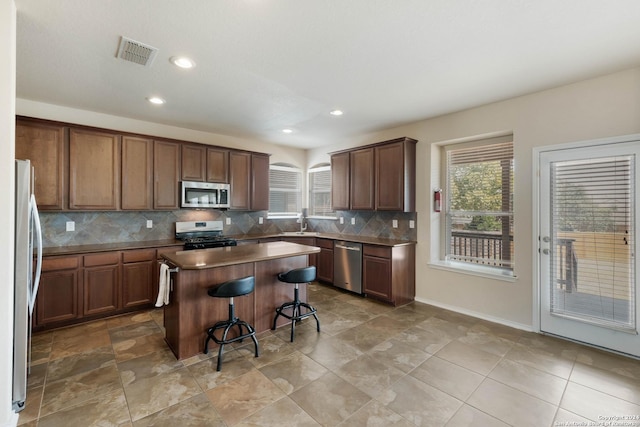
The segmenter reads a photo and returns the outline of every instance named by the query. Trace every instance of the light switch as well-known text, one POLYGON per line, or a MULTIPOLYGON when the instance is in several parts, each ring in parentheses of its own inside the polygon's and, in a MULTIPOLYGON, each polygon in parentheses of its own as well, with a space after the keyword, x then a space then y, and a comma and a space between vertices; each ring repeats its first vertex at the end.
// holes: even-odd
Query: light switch
POLYGON ((415 222, 414 220, 410 220, 409 223, 409 228, 411 229, 415 228, 415 222))
POLYGON ((153 226, 153 221, 151 220, 147 220, 146 223, 146 227, 148 228, 152 228, 153 226))
POLYGON ((259 217, 258 219, 258 223, 261 224, 265 223, 264 222, 264 221, 263 217, 259 217))
POLYGON ((353 218, 351 218, 351 224, 354 225, 356 224, 356 220, 355 217, 353 218))
POLYGON ((75 231, 75 222, 73 221, 67 221, 66 224, 66 232, 75 231))
POLYGON ((341 217, 339 218, 340 224, 344 224, 344 217, 341 217))
POLYGON ((226 225, 231 225, 231 218, 226 218, 226 225))
POLYGON ((393 221, 392 219, 392 227, 394 228, 398 228, 398 220, 394 219, 393 221))

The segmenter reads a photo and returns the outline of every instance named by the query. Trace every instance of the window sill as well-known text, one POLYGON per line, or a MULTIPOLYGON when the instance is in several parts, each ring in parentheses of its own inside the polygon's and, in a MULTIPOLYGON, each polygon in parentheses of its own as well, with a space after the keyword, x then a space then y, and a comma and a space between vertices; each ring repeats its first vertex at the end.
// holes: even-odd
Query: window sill
POLYGON ((267 215, 267 219, 271 220, 274 219, 298 219, 299 217, 299 215, 279 215, 275 214, 277 215, 267 215))
POLYGON ((441 270, 476 276, 513 283, 516 282, 517 278, 512 271, 498 269, 490 267, 480 266, 476 266, 465 263, 450 261, 435 261, 428 264, 430 267, 441 270))
POLYGON ((337 220, 338 218, 334 216, 319 216, 315 215, 311 216, 311 215, 306 218, 308 219, 313 219, 332 220, 337 220))

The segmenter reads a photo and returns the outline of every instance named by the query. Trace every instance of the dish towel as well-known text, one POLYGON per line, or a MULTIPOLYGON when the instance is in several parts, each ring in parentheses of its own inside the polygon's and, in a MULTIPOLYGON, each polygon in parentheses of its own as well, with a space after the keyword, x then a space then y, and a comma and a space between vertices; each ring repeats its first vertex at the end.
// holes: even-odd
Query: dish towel
POLYGON ((159 291, 156 302, 155 306, 158 307, 169 304, 170 284, 170 279, 169 266, 163 263, 160 267, 159 282, 159 291))

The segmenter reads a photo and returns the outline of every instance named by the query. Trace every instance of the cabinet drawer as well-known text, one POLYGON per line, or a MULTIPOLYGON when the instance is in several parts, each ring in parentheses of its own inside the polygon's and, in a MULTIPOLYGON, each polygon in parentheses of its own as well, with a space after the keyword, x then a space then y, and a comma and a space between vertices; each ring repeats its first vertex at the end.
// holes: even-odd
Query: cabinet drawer
POLYGON ((129 263, 147 261, 151 261, 155 260, 156 256, 156 249, 144 249, 142 250, 134 250, 126 251, 122 252, 122 263, 129 263))
POLYGON ((391 258, 391 247, 379 246, 363 245, 363 255, 367 256, 371 256, 383 258, 391 258))
POLYGON ((84 266, 87 267, 118 264, 120 257, 120 252, 110 252, 101 254, 85 255, 84 258, 84 266))
POLYGON ((334 241, 331 239, 316 238, 316 246, 323 248, 329 249, 333 249, 333 245, 334 241))
POLYGON ((52 271, 78 268, 80 264, 79 257, 75 256, 73 257, 51 258, 47 257, 43 258, 42 265, 42 271, 52 271))

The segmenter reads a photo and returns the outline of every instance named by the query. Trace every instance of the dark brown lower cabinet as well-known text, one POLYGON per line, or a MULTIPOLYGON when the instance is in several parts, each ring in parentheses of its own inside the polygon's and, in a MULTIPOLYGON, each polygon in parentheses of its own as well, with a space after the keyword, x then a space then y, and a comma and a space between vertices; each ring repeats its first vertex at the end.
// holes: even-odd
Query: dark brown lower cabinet
POLYGON ((320 247, 321 251, 317 255, 317 279, 320 281, 331 284, 333 283, 334 260, 333 247, 333 239, 328 239, 316 238, 316 246, 320 247))
POLYGON ((155 302, 156 295, 154 295, 155 283, 156 249, 145 250, 138 250, 126 251, 122 253, 122 308, 127 308, 147 305, 155 302))
POLYGON ((83 315, 88 316, 116 312, 120 307, 119 301, 120 275, 120 252, 109 252, 98 254, 84 256, 84 279, 83 290, 84 300, 83 315))
POLYGON ((80 301, 82 278, 79 268, 81 261, 81 257, 77 256, 53 257, 44 259, 40 284, 36 302, 35 327, 67 321, 72 321, 81 317, 81 308, 80 301))
POLYGON ((363 248, 363 291, 366 296, 388 302, 396 306, 406 304, 414 300, 415 296, 415 245, 411 244, 391 247, 365 244, 363 248))

